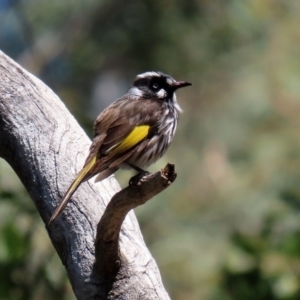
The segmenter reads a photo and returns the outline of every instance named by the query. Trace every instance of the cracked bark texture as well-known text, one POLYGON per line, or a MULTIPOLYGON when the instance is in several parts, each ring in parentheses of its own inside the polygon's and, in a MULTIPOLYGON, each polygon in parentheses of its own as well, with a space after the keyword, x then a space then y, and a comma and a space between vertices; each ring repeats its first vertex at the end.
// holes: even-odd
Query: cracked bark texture
MULTIPOLYGON (((50 216, 74 177, 81 168, 88 153, 90 140, 54 92, 38 79, 26 71, 0 51, 0 156, 10 164, 25 186, 46 225, 50 216)), ((119 250, 123 263, 116 277, 110 278, 106 277, 94 267, 95 257, 95 249, 94 244, 97 231, 97 225, 109 200, 120 188, 113 176, 101 182, 96 184, 91 180, 80 186, 62 215, 50 228, 46 227, 53 244, 65 267, 77 299, 119 299, 125 300, 170 299, 162 284, 160 274, 156 264, 144 243, 136 218, 132 211, 127 215, 121 229, 119 243, 119 250)))

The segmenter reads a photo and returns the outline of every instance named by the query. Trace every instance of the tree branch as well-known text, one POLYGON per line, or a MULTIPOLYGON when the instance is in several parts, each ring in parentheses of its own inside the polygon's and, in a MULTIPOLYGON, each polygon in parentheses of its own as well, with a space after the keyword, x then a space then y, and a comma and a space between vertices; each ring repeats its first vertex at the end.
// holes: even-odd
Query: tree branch
MULTIPOLYGON (((57 96, 39 80, 27 72, 0 51, 0 154, 13 168, 27 189, 43 220, 47 223, 54 209, 76 174, 82 167, 88 152, 90 141, 77 123, 57 96)), ((111 197, 120 189, 113 176, 97 184, 91 181, 84 183, 78 189, 62 215, 50 228, 46 227, 52 242, 66 269, 75 294, 78 300, 87 299, 170 299, 163 287, 157 266, 145 245, 133 212, 129 212, 123 223, 119 239, 119 251, 122 262, 122 266, 115 277, 108 278, 94 266, 95 258, 94 242, 96 237, 97 225, 111 197)), ((101 266, 101 254, 96 259, 101 266)))
POLYGON ((96 265, 100 272, 108 273, 107 275, 115 276, 119 269, 124 264, 118 250, 119 237, 121 226, 126 216, 130 210, 145 203, 157 194, 161 192, 165 189, 176 179, 176 175, 174 165, 168 163, 165 168, 159 172, 141 177, 138 175, 132 178, 128 187, 115 194, 107 206, 101 219, 97 227, 97 235, 95 244, 96 254, 96 265))

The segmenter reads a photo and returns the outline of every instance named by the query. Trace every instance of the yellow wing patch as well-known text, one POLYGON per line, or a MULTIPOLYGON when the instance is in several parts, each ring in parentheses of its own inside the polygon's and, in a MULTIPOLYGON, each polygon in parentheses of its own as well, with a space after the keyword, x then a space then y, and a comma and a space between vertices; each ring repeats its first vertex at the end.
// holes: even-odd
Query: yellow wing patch
POLYGON ((136 145, 140 142, 146 137, 147 137, 150 127, 149 125, 140 125, 142 126, 137 126, 124 138, 125 139, 107 151, 110 155, 115 155, 115 154, 124 152, 130 149, 136 145))

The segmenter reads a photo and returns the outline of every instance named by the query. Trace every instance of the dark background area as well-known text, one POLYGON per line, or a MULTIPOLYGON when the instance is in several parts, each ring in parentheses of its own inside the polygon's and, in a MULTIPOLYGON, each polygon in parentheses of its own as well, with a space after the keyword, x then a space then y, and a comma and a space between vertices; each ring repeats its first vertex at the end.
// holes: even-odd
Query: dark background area
MULTIPOLYGON (((300 190, 299 186, 300 178, 300 2, 287 0, 211 1, 204 0, 120 1, 75 0, 71 1, 47 0, 0 0, 0 49, 42 80, 54 90, 91 137, 93 120, 101 110, 127 91, 136 74, 146 71, 159 70, 170 74, 177 79, 193 82, 193 86, 179 91, 176 95, 183 110, 175 139, 167 154, 149 170, 158 170, 168 162, 175 163, 178 174, 177 180, 170 188, 136 211, 145 240, 157 262, 166 288, 174 300, 207 300, 300 299, 300 190)), ((21 183, 5 161, 0 160, 0 300, 55 299, 72 300, 74 296, 63 268, 48 237, 41 220, 21 183)), ((124 187, 133 173, 119 170, 117 176, 124 187)))

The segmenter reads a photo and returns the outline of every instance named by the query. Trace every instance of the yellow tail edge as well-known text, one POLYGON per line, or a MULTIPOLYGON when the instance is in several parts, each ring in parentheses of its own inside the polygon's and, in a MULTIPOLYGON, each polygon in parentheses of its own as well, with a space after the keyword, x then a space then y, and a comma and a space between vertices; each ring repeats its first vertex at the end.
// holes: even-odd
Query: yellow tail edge
POLYGON ((97 156, 95 155, 84 167, 79 173, 75 180, 71 184, 59 205, 57 206, 48 223, 49 226, 56 220, 63 211, 71 197, 77 189, 88 173, 95 164, 97 160, 97 156))

